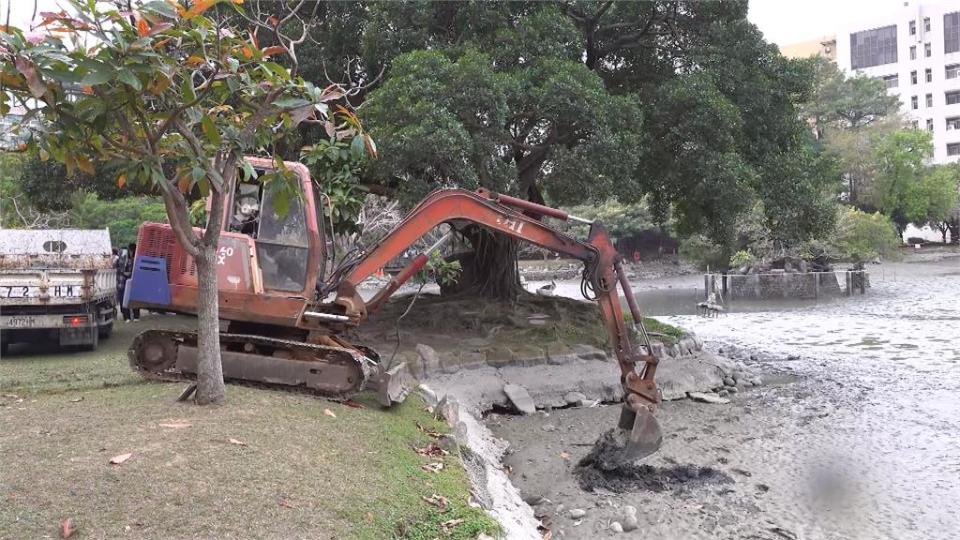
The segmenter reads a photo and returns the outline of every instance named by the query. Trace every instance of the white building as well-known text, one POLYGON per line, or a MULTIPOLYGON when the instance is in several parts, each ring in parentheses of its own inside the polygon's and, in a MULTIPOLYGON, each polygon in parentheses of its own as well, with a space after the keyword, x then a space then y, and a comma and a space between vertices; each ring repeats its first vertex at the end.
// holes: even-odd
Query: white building
POLYGON ((899 97, 904 111, 912 118, 916 127, 927 129, 933 132, 934 163, 946 163, 960 160, 960 0, 950 2, 919 4, 906 6, 898 12, 878 18, 860 20, 853 26, 841 29, 836 35, 836 61, 841 70, 860 73, 885 80, 891 93, 899 97))

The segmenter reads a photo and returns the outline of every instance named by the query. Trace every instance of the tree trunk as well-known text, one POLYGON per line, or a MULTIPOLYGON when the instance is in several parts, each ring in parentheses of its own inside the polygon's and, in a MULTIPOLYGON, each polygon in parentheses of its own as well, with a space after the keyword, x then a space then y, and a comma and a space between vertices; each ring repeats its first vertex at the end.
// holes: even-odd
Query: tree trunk
POLYGON ((201 405, 222 403, 225 399, 225 388, 223 379, 219 338, 218 286, 216 258, 217 246, 201 243, 199 256, 195 257, 198 274, 198 354, 196 402, 201 405))
POLYGON ((515 300, 522 290, 517 263, 518 241, 502 234, 492 232, 482 227, 472 225, 464 229, 463 233, 473 248, 473 253, 461 259, 463 270, 459 281, 453 290, 492 299, 515 300))
POLYGON ((960 245, 960 218, 954 218, 948 221, 948 226, 950 231, 951 237, 950 244, 956 245, 960 245))

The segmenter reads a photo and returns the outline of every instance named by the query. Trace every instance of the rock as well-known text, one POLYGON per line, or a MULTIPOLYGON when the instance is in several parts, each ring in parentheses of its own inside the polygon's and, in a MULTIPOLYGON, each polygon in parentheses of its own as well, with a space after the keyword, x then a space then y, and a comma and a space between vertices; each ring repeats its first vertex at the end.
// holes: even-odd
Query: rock
POLYGON ((637 529, 639 525, 638 524, 638 519, 635 515, 631 515, 625 517, 622 524, 622 528, 624 532, 629 532, 637 529))
POLYGON ((546 432, 552 432, 556 430, 557 429, 555 425, 551 424, 545 424, 542 426, 542 430, 546 432))
POLYGON ((526 389, 522 386, 508 383, 504 385, 503 390, 509 399, 513 404, 521 413, 526 415, 536 413, 536 408, 534 402, 526 389))
POLYGON ((587 400, 586 396, 583 393, 574 391, 567 393, 564 397, 565 402, 569 405, 580 406, 587 400))
POLYGON ((422 344, 417 344, 415 348, 418 358, 419 369, 414 370, 423 375, 427 376, 441 372, 441 364, 438 356, 435 350, 428 345, 422 344))
POLYGON ((731 394, 737 393, 740 391, 739 390, 736 386, 732 386, 725 389, 731 394))
POLYGON ((625 505, 623 508, 623 513, 625 517, 627 517, 631 516, 636 517, 637 513, 637 508, 631 505, 625 505))
POLYGON ((598 360, 602 361, 607 359, 606 353, 602 350, 593 346, 585 344, 578 344, 572 346, 573 353, 583 360, 598 360))
POLYGON ((586 514, 586 510, 578 508, 574 508, 569 510, 569 516, 574 519, 578 519, 583 518, 586 514))
POLYGON ((524 502, 531 506, 537 506, 546 502, 548 500, 541 495, 531 495, 524 498, 524 502))
POLYGON ((699 402, 715 404, 726 404, 730 402, 729 399, 708 393, 696 392, 688 392, 688 397, 693 400, 699 402))
POLYGON ((736 382, 734 378, 732 377, 726 377, 722 379, 725 386, 735 386, 736 382))
POLYGON ((618 522, 615 521, 610 524, 610 528, 613 532, 617 533, 621 533, 624 532, 623 526, 618 522))
POLYGON ((728 396, 729 395, 729 391, 726 389, 722 389, 718 391, 717 394, 719 397, 724 398, 728 396))
POLYGON ((762 381, 761 377, 757 376, 750 379, 750 383, 754 386, 760 386, 762 385, 762 381))

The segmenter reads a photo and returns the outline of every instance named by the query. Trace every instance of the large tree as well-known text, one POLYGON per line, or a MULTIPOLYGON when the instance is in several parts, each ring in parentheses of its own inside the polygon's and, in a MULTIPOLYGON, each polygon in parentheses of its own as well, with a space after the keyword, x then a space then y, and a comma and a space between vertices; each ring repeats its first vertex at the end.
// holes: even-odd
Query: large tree
MULTIPOLYGON (((102 2, 70 0, 71 12, 41 13, 43 33, 27 33, 9 26, 0 35, 1 81, 0 108, 9 107, 9 98, 41 118, 37 141, 42 157, 63 162, 69 176, 76 170, 93 175, 97 161, 118 168, 117 186, 139 183, 155 186, 161 193, 170 223, 181 247, 195 260, 198 271, 198 403, 215 403, 224 399, 218 328, 216 254, 227 196, 232 193, 240 175, 252 180, 257 174, 241 159, 247 153, 270 154, 289 129, 304 121, 321 122, 333 139, 352 137, 359 141, 361 150, 370 144, 350 110, 340 107, 348 125, 335 126, 328 108, 344 96, 336 87, 320 88, 299 77, 297 47, 307 39, 309 24, 296 9, 309 3, 303 1, 278 15, 257 12, 245 13, 236 5, 243 1, 195 0, 187 7, 164 1, 124 2, 122 10, 102 2), (197 185, 211 200, 208 225, 201 233, 193 230, 185 194, 197 185), (270 37, 271 45, 262 47, 257 36, 270 37), (273 60, 286 57, 287 69, 273 60)), ((259 177, 281 190, 288 175, 281 172, 259 177)))
MULTIPOLYGON (((810 143, 795 104, 810 92, 811 66, 783 58, 746 19, 746 1, 704 2, 672 0, 625 2, 583 0, 560 2, 380 2, 325 4, 319 11, 310 70, 318 78, 349 82, 357 90, 352 99, 364 107, 371 130, 382 144, 383 158, 365 181, 384 184, 411 200, 438 186, 484 187, 551 204, 574 204, 616 197, 628 205, 649 194, 655 216, 675 216, 681 231, 706 233, 722 246, 732 245, 735 217, 762 199, 773 226, 815 213, 784 236, 807 237, 834 214, 822 204, 834 178, 818 176, 820 154, 810 143), (779 197, 787 186, 795 197, 779 197), (808 178, 795 183, 794 174, 806 174, 808 178)), ((465 267, 464 278, 482 293, 509 296, 518 290, 511 242, 468 228, 465 233, 478 253, 465 267)))

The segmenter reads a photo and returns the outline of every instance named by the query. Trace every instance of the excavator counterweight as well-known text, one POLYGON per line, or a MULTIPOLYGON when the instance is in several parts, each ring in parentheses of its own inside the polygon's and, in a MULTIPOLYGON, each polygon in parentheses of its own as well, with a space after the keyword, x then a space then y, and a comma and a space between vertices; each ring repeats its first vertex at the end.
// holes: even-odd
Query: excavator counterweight
MULTIPOLYGON (((625 397, 619 427, 617 461, 634 461, 658 450, 663 437, 654 413, 661 399, 655 381, 657 362, 619 256, 604 226, 552 208, 484 190, 443 189, 432 193, 411 210, 395 228, 366 252, 346 254, 332 265, 319 202, 321 196, 303 165, 285 162, 286 169, 298 175, 302 196, 286 202, 287 212, 279 212, 272 192, 260 184, 237 183, 230 191, 217 258, 223 368, 225 379, 292 388, 303 388, 343 399, 372 388, 385 406, 402 401, 409 389, 403 364, 386 369, 373 349, 347 342, 342 334, 362 322, 427 263, 429 255, 452 237, 451 232, 415 258, 379 292, 366 301, 357 292, 358 285, 441 224, 475 224, 584 262, 584 288, 597 303, 619 366, 625 397), (578 220, 591 225, 585 241, 561 232, 540 221, 543 217, 578 220), (631 314, 632 330, 642 338, 642 346, 631 341, 618 290, 622 292, 631 314)), ((129 298, 129 306, 191 314, 197 313, 198 289, 195 261, 178 245, 169 224, 146 223, 140 229, 129 298)), ((148 331, 138 337, 129 351, 131 366, 148 376, 168 379, 196 373, 196 335, 188 332, 148 331)), ((272 160, 250 157, 245 160, 256 169, 269 170, 276 166, 272 160)))

